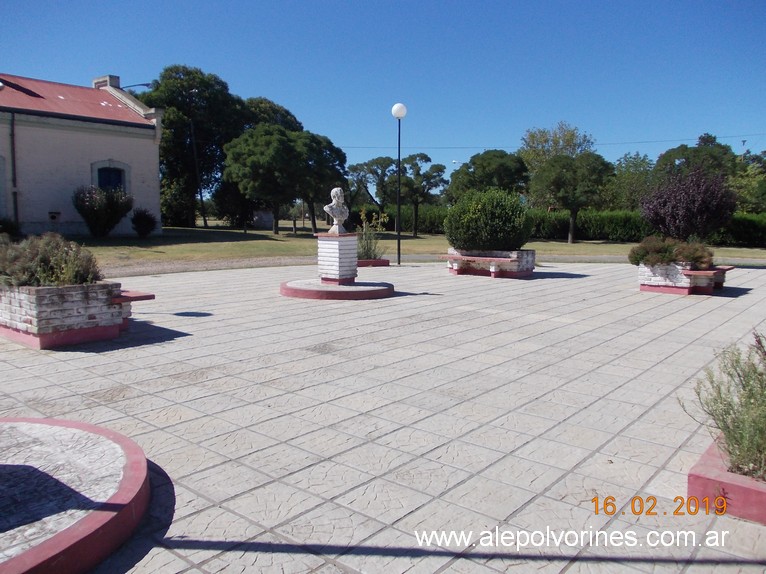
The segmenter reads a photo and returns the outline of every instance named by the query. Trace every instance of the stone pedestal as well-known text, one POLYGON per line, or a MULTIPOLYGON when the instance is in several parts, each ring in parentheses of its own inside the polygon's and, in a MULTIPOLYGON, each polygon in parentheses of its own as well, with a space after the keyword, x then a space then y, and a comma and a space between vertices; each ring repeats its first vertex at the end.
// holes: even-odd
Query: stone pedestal
POLYGON ((318 269, 321 282, 342 285, 353 285, 357 276, 357 233, 336 234, 321 233, 316 235, 318 242, 318 269))

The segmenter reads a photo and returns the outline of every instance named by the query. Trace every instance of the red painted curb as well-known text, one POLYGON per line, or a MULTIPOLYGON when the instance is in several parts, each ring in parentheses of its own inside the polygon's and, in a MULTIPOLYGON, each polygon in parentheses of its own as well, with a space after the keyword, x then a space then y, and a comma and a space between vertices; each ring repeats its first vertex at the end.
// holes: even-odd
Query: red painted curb
POLYGON ((360 259, 356 262, 358 267, 375 267, 390 266, 390 261, 387 259, 360 259))
POLYGON ((335 288, 312 287, 309 283, 285 282, 280 285, 280 294, 289 297, 319 300, 365 300, 386 298, 395 295, 394 285, 387 283, 362 283, 358 282, 353 285, 344 286, 340 285, 335 288))
POLYGON ((738 517, 766 525, 766 482, 760 481, 753 478, 729 472, 726 457, 718 448, 717 444, 713 443, 703 454, 699 460, 688 473, 687 488, 688 497, 695 496, 699 501, 708 496, 712 508, 714 499, 720 496, 724 496, 726 500, 726 515, 738 517))
POLYGON ((43 350, 69 345, 119 338, 120 330, 120 324, 115 325, 70 329, 56 332, 37 335, 23 332, 0 325, 0 336, 34 349, 43 350))
POLYGON ((1 574, 81 574, 93 568, 105 559, 129 538, 140 522, 148 506, 150 497, 150 486, 145 455, 142 449, 130 439, 114 431, 86 423, 56 419, 24 418, 0 418, 0 423, 28 423, 67 427, 102 436, 117 444, 123 450, 126 460, 118 490, 104 503, 108 505, 123 505, 119 511, 93 510, 79 521, 23 553, 0 564, 1 574))

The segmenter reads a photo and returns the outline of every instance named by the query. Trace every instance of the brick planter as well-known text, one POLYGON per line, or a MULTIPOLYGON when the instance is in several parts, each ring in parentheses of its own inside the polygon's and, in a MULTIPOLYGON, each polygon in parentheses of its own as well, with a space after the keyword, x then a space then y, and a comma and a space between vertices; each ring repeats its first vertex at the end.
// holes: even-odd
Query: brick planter
POLYGON ((120 282, 99 282, 94 284, 57 287, 0 287, 0 335, 37 349, 49 349, 54 347, 91 341, 117 338, 123 324, 123 304, 113 301, 120 293, 120 282))
POLYGON ((466 251, 449 248, 447 255, 439 258, 447 260, 450 273, 457 275, 468 274, 504 278, 516 278, 532 276, 535 264, 535 250, 501 251, 466 251))
POLYGON ((694 294, 712 295, 714 290, 723 288, 726 272, 734 268, 729 266, 720 266, 712 267, 706 270, 692 270, 690 264, 678 262, 665 265, 647 266, 641 263, 638 267, 638 276, 641 291, 679 294, 683 295, 694 294))
POLYGON ((716 443, 713 443, 705 452, 689 472, 687 486, 688 497, 694 496, 700 501, 707 497, 712 509, 716 497, 723 496, 726 500, 726 515, 733 516, 766 525, 766 482, 742 475, 732 473, 728 471, 728 461, 725 454, 720 451, 716 443))

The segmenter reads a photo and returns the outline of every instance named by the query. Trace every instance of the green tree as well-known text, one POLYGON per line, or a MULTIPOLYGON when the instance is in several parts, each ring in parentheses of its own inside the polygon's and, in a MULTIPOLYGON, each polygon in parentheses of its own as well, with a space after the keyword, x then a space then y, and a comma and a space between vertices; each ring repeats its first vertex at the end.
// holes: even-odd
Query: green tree
POLYGON ((536 195, 549 197, 559 206, 568 210, 570 214, 568 240, 569 244, 575 242, 576 221, 579 211, 593 202, 601 189, 613 172, 613 166, 601 156, 593 152, 584 152, 574 157, 563 155, 554 156, 544 163, 533 177, 530 184, 536 195))
POLYGON ((450 184, 445 194, 449 203, 453 204, 457 202, 462 195, 472 190, 481 190, 491 187, 503 189, 509 192, 522 193, 526 188, 528 181, 527 167, 524 161, 519 155, 501 150, 488 150, 470 157, 468 162, 462 165, 452 173, 450 184))
POLYGON ((758 154, 753 154, 748 150, 742 155, 737 157, 738 168, 735 174, 728 178, 728 185, 736 195, 738 210, 748 213, 757 213, 766 212, 766 150, 758 154))
POLYGON ((273 233, 279 234, 279 223, 280 207, 291 202, 296 197, 296 190, 301 183, 299 165, 303 159, 295 144, 294 132, 289 132, 279 125, 269 124, 262 124, 249 130, 225 146, 226 157, 225 162, 224 179, 236 184, 240 192, 250 199, 259 199, 270 207, 274 216, 273 233))
POLYGON ((286 108, 264 97, 255 97, 253 98, 248 98, 245 102, 247 122, 243 129, 251 128, 261 124, 273 124, 281 126, 289 131, 303 131, 304 128, 300 121, 286 108))
POLYGON ((684 144, 668 150, 659 156, 655 169, 660 178, 670 173, 689 172, 699 167, 711 174, 716 174, 726 177, 735 175, 737 168, 737 156, 728 145, 718 143, 715 136, 706 133, 700 136, 696 146, 688 146, 684 144))
MULTIPOLYGON (((213 192, 212 197, 217 214, 232 225, 247 231, 247 226, 254 221, 256 213, 270 207, 261 199, 252 199, 242 194, 235 183, 221 179, 213 192)), ((259 125, 278 125, 290 132, 303 132, 303 126, 291 112, 282 106, 266 98, 248 98, 245 102, 245 119, 242 131, 253 128, 259 125)))
POLYGON ((421 204, 433 203, 435 197, 433 193, 444 187, 447 183, 445 177, 446 167, 442 164, 431 164, 426 170, 426 165, 432 162, 431 158, 426 154, 421 153, 408 156, 402 159, 403 173, 406 168, 407 178, 407 185, 405 189, 403 176, 403 195, 402 200, 410 203, 413 208, 413 226, 412 237, 418 237, 419 208, 421 204))
POLYGON ((342 187, 345 182, 346 168, 346 155, 341 149, 335 146, 329 138, 306 131, 294 131, 289 133, 299 157, 299 163, 295 165, 297 185, 296 190, 300 198, 305 201, 309 212, 313 233, 318 233, 315 204, 322 201, 328 202, 331 189, 335 187, 342 187))
POLYGON ((204 191, 214 189, 221 177, 225 157, 223 146, 232 139, 241 134, 246 117, 244 101, 230 93, 227 83, 214 74, 208 74, 197 68, 177 65, 164 68, 158 80, 152 82, 152 89, 139 95, 141 99, 147 106, 164 108, 162 139, 160 145, 160 169, 163 182, 161 188, 167 195, 162 198, 163 218, 166 224, 193 227, 196 220, 195 197, 199 195, 199 207, 204 217, 204 191))
POLYGON ((632 154, 626 153, 615 162, 615 176, 608 181, 594 207, 605 210, 629 210, 634 211, 639 209, 641 200, 651 193, 653 182, 653 173, 654 163, 647 155, 636 152, 632 154))
POLYGON ((529 171, 530 176, 535 174, 549 158, 559 155, 574 157, 585 152, 593 151, 595 142, 591 135, 561 120, 553 129, 537 128, 527 130, 522 138, 522 145, 517 152, 524 161, 529 171))
POLYGON ((395 203, 397 184, 396 178, 397 170, 397 161, 390 157, 382 156, 360 164, 353 165, 349 169, 357 181, 357 185, 364 188, 373 202, 382 212, 387 204, 395 203), (374 187, 374 194, 369 191, 374 187))

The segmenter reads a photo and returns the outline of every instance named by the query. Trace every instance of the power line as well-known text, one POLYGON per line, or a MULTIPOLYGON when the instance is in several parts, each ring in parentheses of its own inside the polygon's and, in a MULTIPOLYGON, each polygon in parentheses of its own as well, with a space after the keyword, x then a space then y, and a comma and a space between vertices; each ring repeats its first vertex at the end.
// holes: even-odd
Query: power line
MULTIPOLYGON (((493 149, 514 149, 520 146, 499 145, 493 146, 483 145, 485 146, 402 146, 402 149, 419 149, 448 150, 473 150, 480 149, 484 150, 493 149)), ((687 141, 697 141, 699 137, 692 137, 688 138, 684 138, 653 140, 626 141, 620 142, 595 142, 595 146, 629 145, 682 142, 687 141)), ((766 136, 766 133, 752 133, 750 134, 741 134, 735 135, 715 136, 717 140, 766 136)), ((344 149, 390 149, 395 148, 395 146, 340 146, 344 149)))

